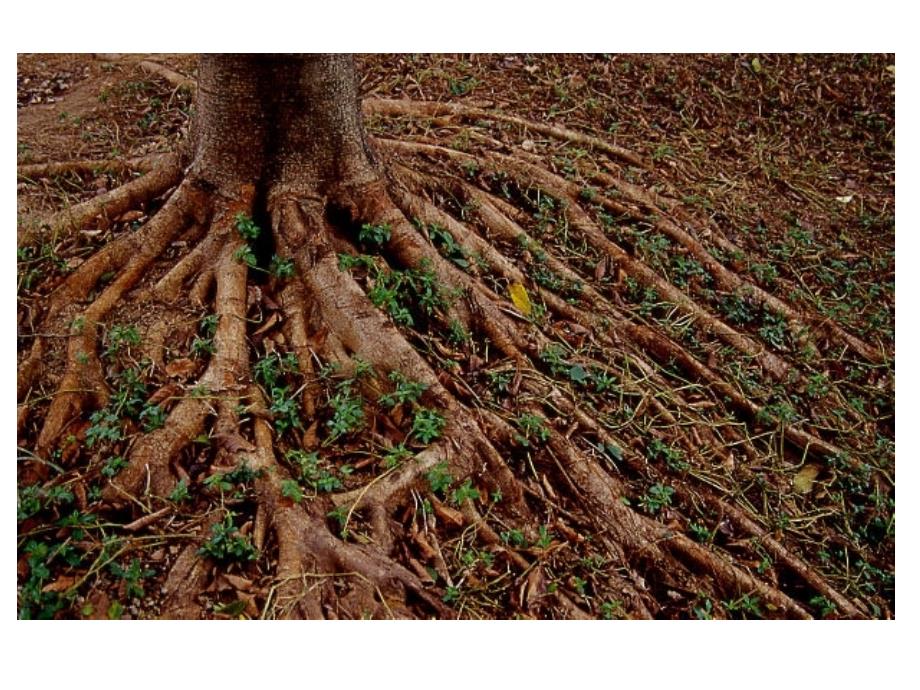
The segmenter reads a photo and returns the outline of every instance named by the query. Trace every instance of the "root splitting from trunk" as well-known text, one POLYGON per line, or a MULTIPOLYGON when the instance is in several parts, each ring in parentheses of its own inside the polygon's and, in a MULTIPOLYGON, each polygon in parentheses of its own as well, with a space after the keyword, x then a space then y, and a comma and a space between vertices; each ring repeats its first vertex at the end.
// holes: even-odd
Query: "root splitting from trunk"
MULTIPOLYGON (((809 618, 822 604, 851 619, 869 615, 866 599, 841 589, 814 561, 809 542, 766 530, 752 505, 771 491, 782 497, 790 468, 822 458, 826 473, 846 471, 844 436, 742 391, 717 353, 730 348, 770 385, 797 383, 797 364, 750 331, 733 327, 688 284, 678 288, 633 250, 623 248, 579 202, 579 188, 522 156, 462 153, 428 143, 378 140, 384 173, 368 183, 367 170, 309 196, 287 180, 294 163, 284 162, 268 189, 226 185, 230 170, 206 180, 198 159, 182 183, 178 158, 161 159, 143 178, 54 217, 46 226, 55 237, 146 203, 179 184, 165 204, 140 230, 119 237, 69 274, 47 298, 40 319, 49 332, 69 318, 62 375, 42 397, 50 338, 37 334, 19 367, 20 437, 34 424, 34 452, 42 463, 62 458, 67 439, 93 437, 101 446, 83 455, 105 487, 100 494, 105 507, 143 533, 160 516, 189 520, 194 536, 174 554, 162 588, 164 616, 199 617, 227 611, 290 618, 456 616, 667 617, 744 610, 772 617, 809 618), (125 394, 125 363, 111 361, 102 330, 111 314, 127 305, 171 311, 150 329, 149 360, 162 381, 154 393, 139 384, 125 394), (473 180, 430 168, 425 158, 500 168, 520 191, 501 200, 482 175, 473 180), (623 300, 627 278, 667 305, 667 317, 695 334, 692 343, 623 300), (532 189, 563 202, 555 219, 566 239, 557 242, 522 209, 532 189), (169 264, 162 255, 189 228, 187 248, 169 264), (770 461, 778 473, 756 486, 757 463, 770 461), (98 469, 105 453, 124 455, 116 471, 98 469), (140 408, 163 418, 141 431, 140 408)), ((605 172, 596 178, 620 195, 596 199, 600 207, 624 215, 664 212, 653 227, 701 265, 725 294, 747 290, 756 303, 796 325, 807 324, 874 364, 883 359, 873 347, 770 294, 717 260, 669 200, 605 172)), ((580 145, 649 171, 639 156, 591 135, 466 106, 371 100, 365 111, 378 115, 497 121, 580 145)), ((84 169, 90 161, 19 170, 28 177, 84 169)), ((260 122, 252 136, 271 137, 260 122)), ((247 170, 265 165, 252 154, 247 170)))

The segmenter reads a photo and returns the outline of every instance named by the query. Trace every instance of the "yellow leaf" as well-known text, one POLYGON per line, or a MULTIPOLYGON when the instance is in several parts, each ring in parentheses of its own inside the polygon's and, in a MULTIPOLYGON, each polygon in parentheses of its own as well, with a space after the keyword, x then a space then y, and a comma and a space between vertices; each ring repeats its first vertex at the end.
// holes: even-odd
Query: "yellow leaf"
POLYGON ((753 71, 758 74, 762 72, 762 66, 759 58, 756 57, 752 59, 751 64, 753 71))
POLYGON ((532 311, 532 305, 525 287, 519 283, 512 283, 509 287, 509 291, 512 301, 518 310, 525 316, 529 316, 532 311))
POLYGON ((809 493, 815 480, 822 469, 817 465, 811 464, 807 464, 802 467, 793 480, 793 485, 796 492, 804 494, 809 493))

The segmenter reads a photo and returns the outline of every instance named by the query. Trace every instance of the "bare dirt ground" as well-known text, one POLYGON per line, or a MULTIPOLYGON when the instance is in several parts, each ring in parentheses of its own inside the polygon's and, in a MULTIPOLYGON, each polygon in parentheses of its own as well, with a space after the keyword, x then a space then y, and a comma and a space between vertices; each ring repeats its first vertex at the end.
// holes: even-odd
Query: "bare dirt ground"
MULTIPOLYGON (((502 111, 529 121, 593 134, 636 153, 649 167, 616 168, 585 144, 559 140, 514 122, 369 112, 366 122, 373 136, 438 146, 485 159, 487 151, 535 162, 572 184, 586 213, 635 258, 800 374, 795 379, 775 380, 758 370, 751 355, 701 335, 668 298, 631 278, 570 230, 558 201, 497 172, 458 162, 454 172, 527 211, 517 218, 543 246, 505 241, 501 250, 531 277, 528 321, 558 343, 540 355, 541 376, 586 405, 612 442, 585 437, 553 400, 536 401, 554 431, 579 443, 624 484, 623 503, 795 598, 814 617, 845 617, 840 601, 852 601, 860 616, 894 617, 894 59, 890 56, 401 55, 359 57, 363 93, 369 98, 407 99, 502 111), (723 392, 690 377, 680 360, 656 354, 655 370, 630 370, 608 344, 594 342, 575 321, 556 318, 534 297, 541 287, 585 311, 581 284, 595 286, 633 321, 669 336, 756 406, 756 416, 732 413, 723 392), (752 298, 748 288, 729 289, 699 256, 655 225, 665 214, 697 229, 700 248, 732 275, 814 317, 807 331, 752 298), (543 250, 573 269, 576 280, 543 268, 543 250), (796 429, 834 448, 815 457, 796 429), (781 556, 787 550, 808 567, 811 581, 781 556), (820 579, 842 595, 839 601, 813 587, 820 579), (624 206, 622 214, 599 202, 603 195, 624 206), (596 363, 610 363, 607 379, 596 363)), ((19 237, 18 322, 20 363, 27 358, 47 295, 102 246, 145 222, 162 204, 162 198, 58 241, 31 241, 34 231, 61 209, 104 194, 138 174, 129 166, 103 165, 173 151, 187 135, 194 94, 143 68, 144 55, 20 55, 17 75, 19 237), (76 160, 101 162, 50 175, 39 166, 76 160)), ((147 618, 162 615, 168 579, 185 547, 224 507, 225 493, 178 496, 161 522, 120 525, 103 507, 103 488, 122 468, 131 440, 152 418, 135 419, 112 445, 85 446, 99 423, 87 414, 73 423, 50 459, 33 455, 42 417, 61 374, 66 354, 63 333, 51 334, 41 382, 21 398, 19 430, 18 573, 19 617, 147 618)), ((634 610, 611 574, 611 557, 575 501, 557 495, 541 464, 552 454, 538 447, 542 429, 511 400, 522 376, 497 354, 459 332, 437 336, 409 330, 407 337, 480 405, 519 429, 508 448, 546 522, 531 529, 495 529, 496 543, 477 542, 463 527, 463 490, 487 514, 491 504, 468 483, 438 493, 439 476, 397 519, 408 525, 435 505, 436 538, 401 554, 401 560, 429 579, 433 593, 459 617, 630 617, 634 610)), ((667 583, 625 571, 637 609, 661 618, 776 617, 763 594, 718 597, 693 590, 680 576, 667 583)), ((274 616, 273 552, 215 570, 197 599, 207 617, 274 616)), ((378 409, 373 429, 321 454, 303 491, 359 490, 375 479, 371 437, 399 433, 378 409)), ((143 404, 169 383, 142 363, 143 346, 124 330, 128 351, 109 335, 111 375, 123 382, 130 358, 142 373, 143 404)), ((192 314, 187 325, 164 337, 183 381, 202 365, 190 352, 202 335, 192 314)), ((205 438, 184 461, 191 486, 215 485, 205 438)), ((141 332, 158 317, 126 304, 113 312, 109 325, 134 324, 141 332)), ((247 477, 224 475, 229 501, 245 514, 247 477)), ((429 195, 464 222, 472 208, 447 190, 429 195)), ((195 56, 155 56, 156 62, 194 78, 195 56)), ((472 259, 442 238, 439 251, 459 266, 472 259)), ((179 242, 166 251, 151 280, 186 250, 179 242)), ((454 164, 432 158, 427 172, 454 164)), ((364 524, 356 514, 352 527, 360 541, 364 524)), ((494 281, 495 293, 508 294, 508 282, 494 281)), ((335 615, 362 616, 346 604, 335 615)), ((258 528, 244 519, 242 534, 258 528)))

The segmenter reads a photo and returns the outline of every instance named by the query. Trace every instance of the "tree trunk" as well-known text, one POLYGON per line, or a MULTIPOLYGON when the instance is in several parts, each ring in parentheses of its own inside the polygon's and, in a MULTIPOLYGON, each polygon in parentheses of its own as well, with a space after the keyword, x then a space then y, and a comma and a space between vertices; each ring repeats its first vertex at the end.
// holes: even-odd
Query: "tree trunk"
POLYGON ((376 176, 363 128, 353 57, 349 55, 203 55, 200 61, 199 96, 195 127, 196 149, 193 169, 195 176, 227 195, 234 196, 243 185, 253 185, 258 195, 318 198, 338 195, 342 189, 370 183, 376 176))

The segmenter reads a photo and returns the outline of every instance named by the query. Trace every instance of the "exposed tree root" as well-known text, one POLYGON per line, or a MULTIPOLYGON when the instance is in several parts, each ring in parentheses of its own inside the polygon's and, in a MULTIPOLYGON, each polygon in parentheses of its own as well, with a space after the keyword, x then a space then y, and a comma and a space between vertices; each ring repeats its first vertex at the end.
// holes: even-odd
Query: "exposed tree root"
POLYGON ((400 100, 368 99, 363 102, 364 112, 371 115, 406 115, 428 117, 456 116, 468 120, 488 119, 513 124, 527 130, 565 141, 590 147, 641 168, 648 168, 647 164, 635 153, 599 138, 569 129, 535 122, 496 111, 492 111, 450 103, 441 103, 400 100))
POLYGON ((163 79, 178 89, 185 89, 194 95, 197 89, 197 82, 159 63, 149 60, 145 60, 139 63, 139 67, 146 72, 159 77, 163 79))
POLYGON ((20 246, 30 244, 43 235, 57 241, 70 234, 87 228, 100 217, 106 222, 119 216, 129 210, 135 209, 162 194, 179 182, 181 174, 181 162, 177 156, 168 155, 149 172, 127 184, 69 208, 64 209, 41 225, 36 231, 27 229, 18 238, 20 246))
MULTIPOLYGON (((795 322, 807 323, 832 339, 843 341, 859 355, 870 362, 879 363, 885 361, 882 353, 856 336, 847 332, 833 321, 815 314, 804 313, 781 299, 764 290, 755 284, 742 278, 716 260, 700 241, 673 221, 665 217, 658 220, 656 227, 663 233, 688 249, 693 256, 704 266, 726 291, 743 290, 748 297, 795 322)), ((663 210, 672 212, 680 219, 686 221, 686 215, 680 213, 676 202, 658 194, 647 192, 640 187, 612 175, 600 174, 596 178, 653 213, 663 210)), ((687 223, 698 237, 713 237, 717 246, 732 255, 743 254, 739 248, 725 239, 717 226, 712 230, 700 230, 687 223)), ((604 207, 619 213, 631 213, 627 208, 605 196, 600 199, 604 207)))
MULTIPOLYGON (((627 340, 637 346, 639 351, 656 355, 661 362, 675 361, 696 380, 705 383, 730 402, 749 419, 765 424, 778 424, 774 417, 669 338, 644 325, 631 322, 624 313, 589 285, 581 288, 592 307, 593 315, 574 308, 547 290, 540 289, 539 293, 553 312, 562 317, 576 322, 597 332, 601 331, 595 313, 613 323, 613 328, 599 336, 609 335, 620 336, 614 340, 607 340, 607 345, 616 346, 621 340, 627 340)), ((466 200, 475 203, 477 214, 494 235, 508 241, 524 241, 531 247, 536 243, 525 231, 496 208, 497 199, 468 185, 461 184, 458 190, 466 200)), ((494 269, 511 282, 524 282, 524 276, 487 243, 467 231, 465 241, 470 251, 480 252, 494 269)), ((782 433, 800 449, 817 451, 828 457, 840 456, 842 450, 815 435, 789 425, 781 425, 782 433)), ((460 240, 462 229, 453 218, 417 200, 405 202, 406 211, 425 220, 443 224, 460 240)), ((565 279, 575 282, 582 279, 550 252, 546 252, 546 264, 565 279)), ((417 175, 414 182, 419 183, 417 175)))
POLYGON ((28 164, 17 166, 17 177, 21 180, 33 180, 72 173, 85 173, 98 174, 102 172, 120 173, 136 171, 146 173, 150 172, 165 162, 170 154, 152 154, 144 156, 122 160, 112 159, 94 159, 28 164))
POLYGON ((153 496, 163 499, 176 485, 168 466, 194 438, 202 433, 207 416, 216 412, 218 419, 216 427, 218 433, 236 433, 236 421, 232 409, 235 405, 248 363, 247 347, 245 338, 246 268, 232 257, 241 244, 239 238, 234 239, 231 226, 233 214, 251 206, 251 196, 217 215, 212 232, 223 239, 216 269, 217 292, 215 299, 218 321, 214 339, 215 354, 196 386, 197 394, 182 399, 171 412, 164 427, 143 436, 131 451, 128 465, 116 480, 117 490, 109 490, 106 497, 114 501, 119 493, 139 494, 143 488, 153 496), (216 400, 216 411, 211 400, 216 400))
MULTIPOLYGON (((142 508, 127 524, 138 533, 185 500, 195 500, 198 530, 172 563, 162 588, 164 616, 190 618, 223 611, 205 600, 230 582, 249 614, 283 618, 450 617, 514 609, 527 616, 576 618, 690 616, 696 603, 758 602, 768 617, 811 618, 815 595, 848 619, 868 616, 868 606, 831 582, 793 538, 780 539, 709 477, 731 477, 736 446, 747 460, 737 473, 750 477, 768 445, 757 434, 789 442, 803 459, 824 458, 826 467, 841 467, 845 448, 818 426, 789 422, 730 382, 706 351, 726 344, 755 361, 771 384, 795 379, 795 365, 722 317, 612 240, 578 201, 579 188, 523 156, 465 154, 427 143, 380 140, 381 149, 418 164, 389 163, 390 176, 327 189, 324 198, 295 194, 289 186, 211 190, 194 170, 141 230, 120 236, 68 275, 48 297, 39 321, 49 334, 71 318, 64 369, 35 434, 34 451, 43 460, 59 452, 63 433, 109 402, 108 364, 97 354, 104 320, 122 303, 176 312, 151 324, 145 351, 156 372, 181 372, 154 393, 165 420, 161 427, 118 440, 126 462, 105 484, 101 499, 116 515, 142 508), (557 247, 540 248, 521 211, 486 188, 417 163, 424 157, 496 165, 523 189, 536 188, 564 202, 560 217, 599 262, 595 275, 557 247), (348 262, 427 274, 447 299, 425 312, 425 326, 400 324, 371 299, 384 273, 349 273, 348 262), (621 274, 654 291, 705 338, 695 350, 633 313, 617 296, 621 274), (728 521, 746 538, 723 545, 693 541, 689 527, 701 514, 728 521), (214 330, 197 341, 209 361, 163 355, 188 346, 177 325, 197 309, 214 330), (207 550, 221 530, 244 536, 258 567, 207 550), (239 224, 267 211, 270 224, 260 244, 248 243, 239 224), (788 581, 749 567, 763 548, 788 581), (150 270, 180 235, 184 252, 171 267, 150 270), (346 430, 333 433, 337 405, 356 405, 346 430), (501 292, 526 285, 542 313, 501 292), (235 471, 246 477, 237 494, 220 484, 235 471), (381 232, 375 245, 357 236, 358 227, 381 232), (536 281, 537 264, 562 282, 536 281), (667 469, 652 448, 671 451, 667 469), (643 422, 642 433, 626 438, 632 422, 643 422), (448 198, 464 209, 459 215, 444 207, 448 198), (96 294, 102 275, 116 276, 96 294), (574 297, 559 285, 579 285, 574 297)), ((668 212, 654 226, 702 265, 722 292, 748 291, 763 307, 845 344, 869 362, 884 359, 873 347, 757 287, 707 252, 705 234, 679 215, 674 203, 608 174, 596 178, 647 213, 668 212)), ((486 110, 450 104, 369 101, 364 108, 372 114, 505 122, 564 142, 577 143, 647 170, 639 156, 590 135, 486 110)), ((47 228, 54 238, 146 203, 180 182, 179 160, 173 156, 136 181, 50 219, 47 228)), ((29 427, 49 339, 38 334, 20 367, 18 433, 29 427)), ((19 170, 32 177, 92 169, 93 160, 19 170)), ((639 218, 633 209, 602 195, 600 206, 639 218)), ((187 78, 141 63, 178 86, 188 86, 187 78)), ((789 462, 780 443, 776 463, 789 462)))
POLYGON ((103 406, 107 400, 106 389, 96 347, 97 330, 102 319, 127 291, 137 283, 146 270, 184 226, 185 221, 191 213, 195 196, 189 189, 180 189, 150 224, 138 253, 131 257, 118 277, 101 293, 72 326, 73 332, 69 339, 66 370, 47 414, 36 446, 40 453, 47 453, 65 425, 82 411, 87 391, 92 391, 97 408, 103 406))

